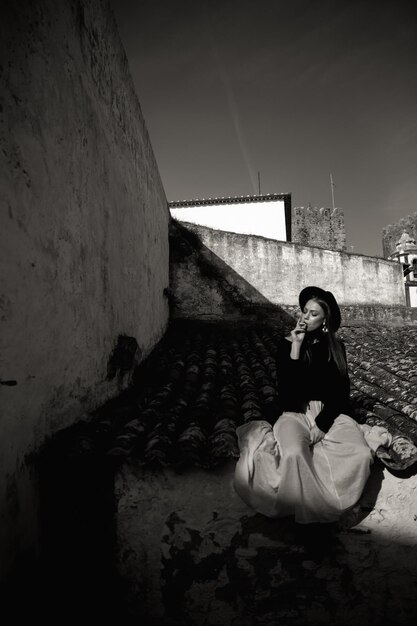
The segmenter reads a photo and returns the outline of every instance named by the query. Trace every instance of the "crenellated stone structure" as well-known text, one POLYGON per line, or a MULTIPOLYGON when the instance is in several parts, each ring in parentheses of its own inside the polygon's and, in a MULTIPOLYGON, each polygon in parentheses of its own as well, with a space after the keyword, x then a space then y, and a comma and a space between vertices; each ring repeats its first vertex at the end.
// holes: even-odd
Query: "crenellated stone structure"
POLYGON ((396 252, 396 246, 404 232, 408 233, 413 239, 417 239, 417 212, 414 213, 402 218, 396 223, 387 225, 382 232, 383 255, 386 259, 396 252))
POLYGON ((293 207, 292 212, 292 241, 303 245, 320 247, 326 249, 341 251, 346 251, 346 239, 343 209, 320 208, 310 206, 306 207, 293 207))

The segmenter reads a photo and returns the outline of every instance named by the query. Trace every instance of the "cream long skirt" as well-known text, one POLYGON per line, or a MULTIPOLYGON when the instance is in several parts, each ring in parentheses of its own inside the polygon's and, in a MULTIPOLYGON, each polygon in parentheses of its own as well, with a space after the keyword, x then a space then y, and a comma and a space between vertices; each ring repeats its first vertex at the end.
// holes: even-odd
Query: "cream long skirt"
POLYGON ((252 508, 269 517, 294 516, 298 523, 327 522, 336 521, 341 515, 356 504, 362 493, 370 472, 373 455, 358 424, 347 415, 339 415, 323 440, 311 446, 310 431, 322 406, 320 401, 310 401, 306 413, 284 412, 273 427, 266 421, 254 421, 237 428, 240 456, 235 469, 234 486, 240 497, 252 508))

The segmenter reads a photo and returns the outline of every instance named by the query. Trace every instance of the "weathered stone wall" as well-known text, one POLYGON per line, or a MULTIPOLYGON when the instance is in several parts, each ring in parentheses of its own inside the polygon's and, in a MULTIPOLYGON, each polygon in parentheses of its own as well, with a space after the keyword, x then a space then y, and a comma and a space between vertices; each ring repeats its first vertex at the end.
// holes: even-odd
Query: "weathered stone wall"
POLYGON ((293 207, 292 212, 292 241, 304 245, 321 247, 326 249, 344 251, 346 250, 346 239, 344 219, 344 210, 337 208, 333 209, 327 208, 309 207, 293 207))
POLYGON ((1 311, 2 333, 1 364, 0 508, 1 512, 0 563, 5 568, 18 550, 33 541, 36 513, 29 475, 25 473, 25 456, 38 448, 49 434, 68 425, 128 384, 132 367, 145 357, 163 334, 168 320, 168 304, 162 290, 168 285, 168 212, 166 199, 144 121, 112 13, 107 3, 97 0, 31 1, 2 3, 0 90, 1 95, 0 166, 1 188, 1 311))
POLYGON ((383 256, 387 257, 396 251, 396 244, 405 230, 412 238, 417 239, 417 212, 415 213, 400 219, 397 223, 386 226, 382 232, 383 256))
MULTIPOLYGON (((201 239, 184 225, 172 220, 170 232, 170 256, 171 314, 172 318, 211 320, 259 321, 265 319, 282 320, 284 326, 289 324, 288 315, 295 319, 299 311, 298 304, 279 303, 278 307, 272 303, 240 275, 202 243, 201 239)), ((417 325, 417 311, 403 304, 341 304, 343 325, 348 326, 359 326, 371 323, 385 325, 417 325)))
POLYGON ((173 220, 170 229, 170 283, 172 291, 171 300, 171 316, 177 318, 191 318, 214 320, 252 318, 259 306, 269 305, 268 300, 228 266, 216 255, 202 243, 200 238, 184 225, 173 220))
MULTIPOLYGON (((303 286, 316 285, 332 290, 341 305, 383 305, 400 307, 405 305, 405 294, 401 268, 399 264, 377 258, 349 254, 291 243, 281 242, 256 237, 216 231, 204 227, 187 225, 187 228, 199 237, 205 250, 209 251, 222 269, 223 275, 230 283, 239 285, 239 281, 246 286, 245 298, 248 302, 267 303, 278 305, 297 305, 299 291, 303 286)), ((175 278, 171 283, 175 298, 181 300, 184 317, 184 308, 192 297, 194 287, 192 282, 185 283, 179 273, 170 271, 175 278)), ((193 311, 188 308, 188 317, 194 317, 193 311)))

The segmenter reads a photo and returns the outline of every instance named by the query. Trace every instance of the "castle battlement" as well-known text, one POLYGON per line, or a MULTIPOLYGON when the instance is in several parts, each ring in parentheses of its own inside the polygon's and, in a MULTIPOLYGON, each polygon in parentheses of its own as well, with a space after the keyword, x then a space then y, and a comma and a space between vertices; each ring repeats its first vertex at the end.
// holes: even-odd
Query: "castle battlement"
POLYGON ((309 206, 305 207, 294 207, 292 211, 292 241, 301 244, 321 247, 327 249, 342 251, 346 251, 346 239, 344 219, 344 212, 342 208, 319 207, 321 208, 309 206))
POLYGON ((396 245, 404 231, 406 232, 415 239, 417 239, 417 212, 408 216, 401 218, 397 223, 388 225, 382 229, 383 256, 387 258, 396 251, 396 245))

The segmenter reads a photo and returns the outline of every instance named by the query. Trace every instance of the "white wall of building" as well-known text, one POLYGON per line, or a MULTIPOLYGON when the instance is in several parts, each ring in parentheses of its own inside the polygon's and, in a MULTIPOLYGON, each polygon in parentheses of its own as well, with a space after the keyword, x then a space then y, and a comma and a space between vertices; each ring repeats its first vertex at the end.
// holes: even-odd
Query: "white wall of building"
POLYGON ((216 205, 208 205, 170 209, 172 217, 180 221, 228 232, 250 235, 254 235, 287 242, 284 203, 283 199, 263 202, 247 202, 216 205))
POLYGON ((413 286, 412 288, 410 285, 409 289, 410 305, 412 307, 417 307, 417 287, 413 286))

